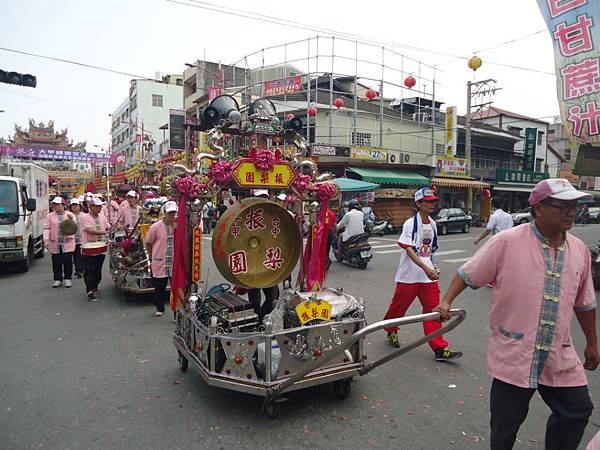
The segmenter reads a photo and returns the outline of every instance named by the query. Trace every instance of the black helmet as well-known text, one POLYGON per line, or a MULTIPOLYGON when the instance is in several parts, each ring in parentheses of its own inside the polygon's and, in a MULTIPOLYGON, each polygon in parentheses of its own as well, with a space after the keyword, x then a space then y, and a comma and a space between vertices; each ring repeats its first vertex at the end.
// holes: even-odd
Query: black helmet
POLYGON ((358 209, 360 205, 359 206, 359 202, 355 199, 351 199, 348 203, 348 207, 350 210, 353 209, 358 209))

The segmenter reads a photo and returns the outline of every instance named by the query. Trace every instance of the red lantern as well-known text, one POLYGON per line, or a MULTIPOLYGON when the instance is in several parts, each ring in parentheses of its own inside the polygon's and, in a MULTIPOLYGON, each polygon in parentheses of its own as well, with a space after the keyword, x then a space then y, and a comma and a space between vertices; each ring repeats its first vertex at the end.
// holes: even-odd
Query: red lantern
POLYGON ((307 109, 307 113, 309 117, 315 117, 317 114, 317 108, 311 106, 307 109))
POLYGON ((491 197, 491 193, 489 189, 485 188, 481 190, 481 197, 485 199, 487 199, 491 197))
POLYGON ((416 80, 413 76, 409 76, 404 79, 404 85, 410 89, 415 86, 416 82, 416 80))
POLYGON ((378 92, 371 88, 366 91, 366 97, 370 100, 371 100, 378 96, 378 92))
POLYGON ((345 103, 343 99, 341 98, 336 98, 334 101, 333 105, 338 109, 343 107, 345 103))

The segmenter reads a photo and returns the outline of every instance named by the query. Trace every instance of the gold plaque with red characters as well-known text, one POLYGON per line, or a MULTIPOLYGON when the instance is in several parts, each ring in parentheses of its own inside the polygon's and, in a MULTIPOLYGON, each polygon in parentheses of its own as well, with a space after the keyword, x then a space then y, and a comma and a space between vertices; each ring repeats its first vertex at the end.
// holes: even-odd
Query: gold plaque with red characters
POLYGON ((255 165, 252 159, 248 158, 242 158, 236 162, 233 168, 233 178, 239 187, 248 188, 268 188, 283 189, 291 186, 296 176, 295 171, 287 161, 277 161, 271 170, 259 170, 255 165))
POLYGON ((212 238, 212 254, 218 269, 224 278, 235 285, 247 288, 271 287, 283 281, 293 270, 300 256, 302 240, 297 224, 287 210, 272 202, 261 198, 248 198, 229 207, 223 214, 217 223, 212 238))

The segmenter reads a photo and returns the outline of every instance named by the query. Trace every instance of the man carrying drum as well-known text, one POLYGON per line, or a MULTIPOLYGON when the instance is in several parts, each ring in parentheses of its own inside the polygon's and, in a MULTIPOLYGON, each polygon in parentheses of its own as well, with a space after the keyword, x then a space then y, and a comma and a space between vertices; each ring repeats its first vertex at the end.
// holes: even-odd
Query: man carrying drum
POLYGON ((82 257, 84 274, 84 278, 88 299, 92 301, 97 301, 101 295, 98 286, 102 277, 102 268, 108 246, 106 243, 106 239, 110 226, 105 216, 101 214, 101 208, 104 203, 98 198, 94 198, 90 206, 90 213, 80 218, 80 223, 82 230, 82 257))
POLYGON ((117 226, 120 228, 133 228, 138 222, 141 212, 141 207, 137 204, 138 200, 138 195, 135 191, 131 190, 126 193, 126 201, 121 206, 119 211, 119 215, 117 221, 117 226))
POLYGON ((156 309, 155 316, 162 316, 165 310, 165 304, 168 299, 168 295, 166 291, 167 285, 172 274, 174 239, 174 230, 176 222, 178 207, 174 201, 167 201, 164 206, 165 215, 163 220, 155 222, 149 229, 145 239, 152 270, 152 282, 154 289, 154 297, 156 309))
POLYGON ((73 235, 64 235, 61 225, 64 220, 69 219, 74 221, 75 217, 71 212, 65 210, 64 199, 58 196, 51 200, 53 211, 49 213, 45 220, 43 238, 45 247, 51 253, 54 281, 52 285, 53 289, 59 287, 64 283, 65 288, 70 288, 72 285, 72 273, 73 265, 72 261, 75 248, 75 239, 73 235))

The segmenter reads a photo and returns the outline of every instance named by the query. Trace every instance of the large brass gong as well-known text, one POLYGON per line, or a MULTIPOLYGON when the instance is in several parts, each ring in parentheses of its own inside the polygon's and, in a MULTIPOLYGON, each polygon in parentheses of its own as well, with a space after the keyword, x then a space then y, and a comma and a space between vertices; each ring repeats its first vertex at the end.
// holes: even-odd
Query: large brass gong
POLYGON ((224 278, 235 285, 250 288, 271 287, 282 281, 293 271, 301 252, 301 234, 294 220, 287 210, 268 200, 260 198, 248 198, 229 207, 218 221, 212 237, 212 254, 217 267, 224 278))

